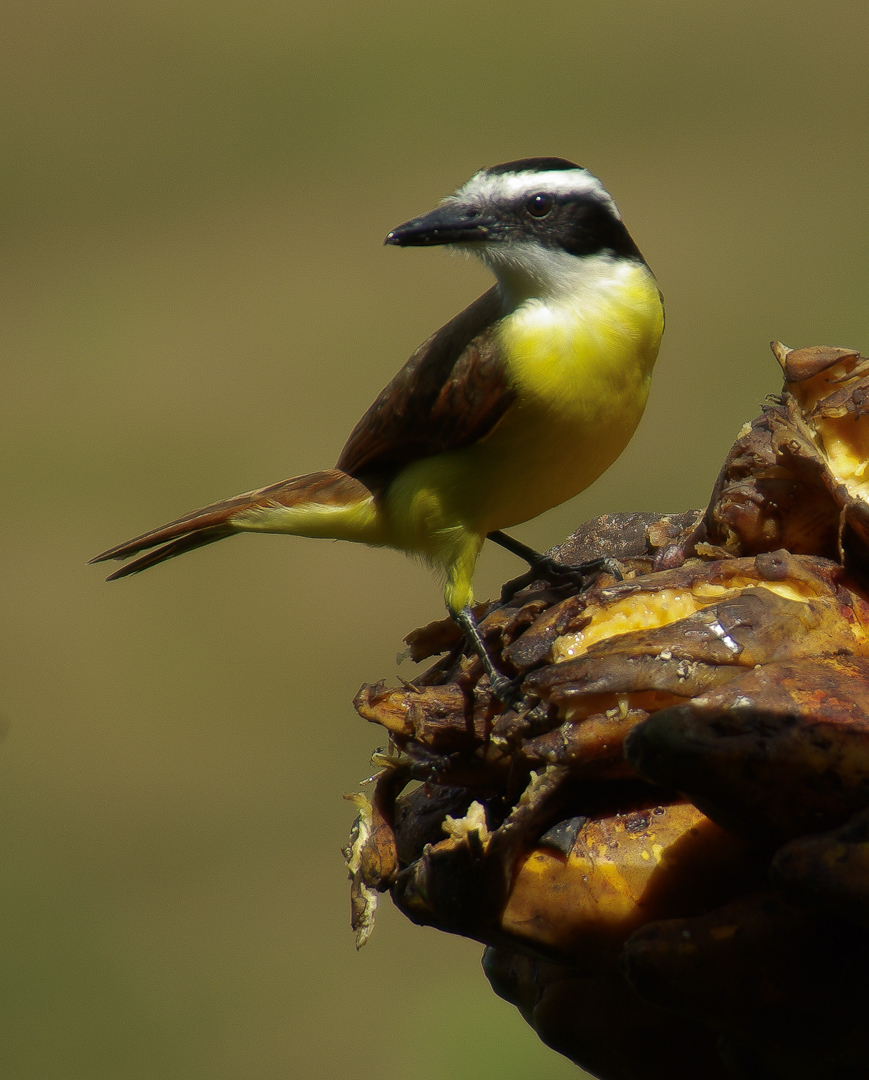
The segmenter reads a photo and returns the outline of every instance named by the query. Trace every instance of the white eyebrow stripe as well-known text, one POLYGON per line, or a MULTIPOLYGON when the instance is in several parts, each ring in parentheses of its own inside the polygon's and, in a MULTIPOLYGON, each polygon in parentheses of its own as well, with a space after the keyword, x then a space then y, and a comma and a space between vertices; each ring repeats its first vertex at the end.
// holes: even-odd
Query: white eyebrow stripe
POLYGON ((548 192, 554 195, 592 195, 608 206, 617 219, 621 221, 621 216, 615 203, 598 178, 584 169, 567 170, 529 171, 491 175, 484 170, 476 174, 450 197, 447 201, 458 200, 512 200, 523 195, 530 195, 540 192, 548 192))

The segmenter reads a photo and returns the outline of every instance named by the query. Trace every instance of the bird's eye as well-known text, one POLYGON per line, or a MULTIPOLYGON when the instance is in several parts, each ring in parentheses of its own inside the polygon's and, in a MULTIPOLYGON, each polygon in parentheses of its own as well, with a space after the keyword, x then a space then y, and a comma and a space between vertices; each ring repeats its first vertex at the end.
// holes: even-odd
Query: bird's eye
POLYGON ((537 218, 543 218, 551 211, 553 204, 553 199, 550 195, 544 194, 535 194, 526 201, 525 208, 529 214, 537 218))

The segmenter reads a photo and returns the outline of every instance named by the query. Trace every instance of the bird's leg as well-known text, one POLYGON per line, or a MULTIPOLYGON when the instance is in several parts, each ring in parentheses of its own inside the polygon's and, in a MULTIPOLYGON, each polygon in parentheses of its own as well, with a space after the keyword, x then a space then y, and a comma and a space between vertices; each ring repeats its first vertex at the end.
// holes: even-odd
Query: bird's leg
POLYGON ((468 641, 478 656, 489 679, 492 692, 503 702, 509 706, 515 705, 519 698, 519 689, 521 677, 517 680, 512 680, 497 670, 489 653, 470 606, 466 606, 453 614, 453 618, 463 631, 468 641))
POLYGON ((618 580, 622 580, 621 570, 615 558, 603 557, 573 565, 563 564, 548 556, 541 553, 499 530, 488 534, 488 538, 528 563, 530 568, 528 572, 506 583, 502 588, 500 603, 506 603, 518 592, 537 580, 543 579, 556 586, 571 583, 581 590, 587 587, 604 569, 618 580))

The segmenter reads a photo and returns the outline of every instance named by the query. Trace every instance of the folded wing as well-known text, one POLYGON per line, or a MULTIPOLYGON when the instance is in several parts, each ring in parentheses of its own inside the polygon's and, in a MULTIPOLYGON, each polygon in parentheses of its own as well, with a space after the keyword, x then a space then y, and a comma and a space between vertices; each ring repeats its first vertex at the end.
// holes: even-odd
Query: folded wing
POLYGON ((101 553, 92 562, 126 558, 148 552, 109 576, 108 581, 134 574, 173 557, 243 531, 269 531, 332 537, 367 542, 391 542, 378 531, 376 498, 404 466, 416 460, 470 445, 489 434, 516 398, 507 380, 494 326, 502 311, 496 290, 492 288, 423 343, 374 402, 352 432, 334 469, 296 477, 204 507, 101 553))
POLYGON ((412 461, 472 445, 491 431, 516 398, 507 380, 494 325, 503 313, 496 287, 491 289, 425 341, 384 389, 350 434, 335 467, 356 476, 374 472, 395 472, 412 461))

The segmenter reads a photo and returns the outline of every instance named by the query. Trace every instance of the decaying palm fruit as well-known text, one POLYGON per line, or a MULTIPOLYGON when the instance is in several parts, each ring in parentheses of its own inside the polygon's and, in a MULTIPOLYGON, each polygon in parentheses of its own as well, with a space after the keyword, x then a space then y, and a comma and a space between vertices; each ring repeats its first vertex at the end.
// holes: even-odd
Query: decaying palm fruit
POLYGON ((517 680, 519 701, 508 709, 491 694, 477 657, 464 654, 458 632, 449 622, 431 624, 407 639, 414 659, 447 653, 413 684, 365 686, 355 702, 360 715, 389 731, 372 798, 353 796, 361 811, 347 852, 357 941, 369 936, 377 893, 385 891, 413 921, 484 942, 484 968, 496 992, 515 1003, 543 1040, 603 1080, 869 1077, 869 790, 869 476, 869 361, 852 350, 772 346, 785 374, 784 389, 740 435, 724 465, 706 513, 657 519, 652 515, 621 515, 591 521, 553 554, 568 564, 608 555, 619 560, 623 580, 604 574, 590 590, 536 583, 507 602, 480 608, 480 626, 499 667, 517 680))

